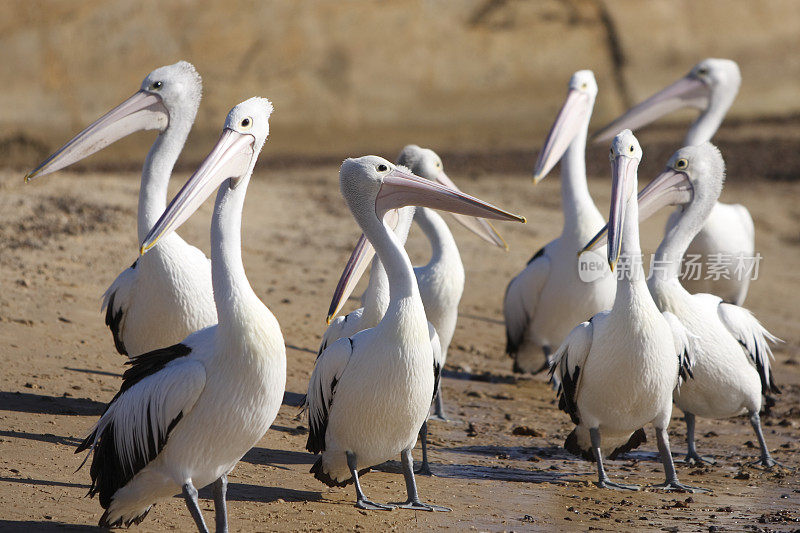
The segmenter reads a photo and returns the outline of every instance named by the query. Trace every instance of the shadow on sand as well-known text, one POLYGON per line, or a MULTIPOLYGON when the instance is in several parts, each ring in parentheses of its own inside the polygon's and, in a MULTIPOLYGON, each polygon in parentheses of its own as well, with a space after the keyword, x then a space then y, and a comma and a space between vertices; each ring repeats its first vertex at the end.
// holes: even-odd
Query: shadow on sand
POLYGON ((42 395, 29 393, 0 391, 0 410, 23 412, 35 414, 72 415, 89 416, 98 416, 102 414, 105 408, 105 404, 88 398, 76 398, 42 395))
POLYGON ((11 430, 0 430, 0 436, 13 438, 24 439, 55 444, 59 444, 67 446, 77 446, 83 440, 73 437, 60 436, 48 433, 41 434, 15 431, 11 430))

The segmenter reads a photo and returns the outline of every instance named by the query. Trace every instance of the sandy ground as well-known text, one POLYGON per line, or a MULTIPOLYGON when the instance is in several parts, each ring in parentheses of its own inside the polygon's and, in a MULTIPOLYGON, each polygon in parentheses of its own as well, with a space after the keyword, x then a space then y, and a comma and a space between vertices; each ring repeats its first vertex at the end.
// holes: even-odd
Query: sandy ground
MULTIPOLYGON (((704 469, 678 465, 683 481, 712 489, 712 494, 676 494, 647 489, 634 494, 595 489, 593 465, 566 454, 560 446, 571 427, 567 416, 555 408, 553 393, 542 377, 518 378, 510 373, 511 361, 505 356, 501 304, 506 283, 536 250, 560 231, 558 180, 551 177, 534 189, 527 175, 476 172, 451 176, 467 191, 529 217, 528 225, 498 224, 513 250, 506 254, 455 228, 467 272, 466 288, 443 387, 455 422, 430 424, 434 478, 419 478, 421 498, 454 508, 452 513, 366 512, 353 508, 353 489, 328 489, 307 473, 313 457, 304 450, 306 431, 294 405, 307 386, 330 297, 358 231, 339 197, 336 166, 299 170, 270 170, 268 149, 249 190, 244 219, 244 260, 253 288, 280 319, 288 350, 287 401, 270 430, 230 475, 229 508, 231 531, 362 529, 366 530, 455 529, 535 531, 544 530, 791 530, 800 527, 798 473, 786 470, 766 472, 742 465, 758 455, 747 419, 697 421, 700 451, 717 457, 718 465, 704 469)), ((138 182, 136 174, 60 174, 23 187, 21 173, 0 172, 0 530, 93 530, 102 511, 97 501, 85 497, 90 476, 73 449, 119 386, 124 359, 116 353, 98 308, 104 288, 136 257, 135 210, 138 182)), ((786 341, 776 349, 775 372, 784 392, 763 429, 777 461, 799 468, 800 326, 796 318, 800 273, 800 235, 798 231, 800 183, 760 180, 731 182, 723 199, 747 203, 757 222, 757 247, 764 256, 759 279, 753 283, 747 304, 770 330, 786 341)), ((647 429, 650 442, 622 460, 608 462, 611 476, 646 485, 663 481, 651 427, 647 429)), ((398 501, 406 497, 397 462, 363 477, 365 492, 377 501, 398 501)), ((191 529, 191 520, 181 499, 159 503, 139 528, 143 531, 191 529)), ((185 238, 207 250, 211 201, 180 231, 185 238)), ((652 251, 658 240, 665 215, 644 225, 643 246, 652 251)), ((609 178, 592 178, 590 185, 602 211, 608 209, 609 178)), ((685 450, 683 426, 677 410, 670 431, 676 458, 685 450)), ((409 246, 417 263, 426 260, 426 245, 416 230, 409 246)), ((212 519, 209 491, 203 491, 207 521, 212 519)), ((173 182, 175 190, 187 176, 184 171, 173 182)))

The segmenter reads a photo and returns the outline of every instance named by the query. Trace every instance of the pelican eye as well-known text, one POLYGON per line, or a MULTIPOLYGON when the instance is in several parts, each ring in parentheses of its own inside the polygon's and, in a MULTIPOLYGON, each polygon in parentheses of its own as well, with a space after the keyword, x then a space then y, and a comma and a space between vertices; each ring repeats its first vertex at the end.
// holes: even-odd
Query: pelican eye
POLYGON ((160 90, 163 86, 163 82, 161 81, 156 81, 151 84, 151 89, 156 90, 160 90))
POLYGON ((675 168, 679 170, 683 170, 687 168, 688 166, 688 160, 684 158, 680 158, 675 164, 675 168))
POLYGON ((245 129, 249 129, 252 125, 252 120, 250 117, 246 117, 241 120, 240 125, 241 127, 245 129))
POLYGON ((629 150, 632 154, 634 151, 634 147, 632 144, 629 148, 629 150))
POLYGON ((583 90, 587 90, 588 88, 588 84, 586 83, 582 83, 581 85, 581 89, 583 90))
POLYGON ((707 67, 701 67, 701 68, 697 70, 697 74, 701 76, 705 76, 709 74, 709 71, 707 67))
POLYGON ((388 166, 384 164, 380 164, 376 166, 376 169, 380 172, 384 172, 388 170, 388 166))

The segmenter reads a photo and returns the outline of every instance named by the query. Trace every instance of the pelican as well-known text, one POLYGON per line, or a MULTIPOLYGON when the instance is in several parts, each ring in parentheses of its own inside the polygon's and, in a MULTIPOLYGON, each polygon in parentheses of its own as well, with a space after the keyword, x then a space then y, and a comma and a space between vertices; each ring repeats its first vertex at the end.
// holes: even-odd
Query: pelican
POLYGON ((246 277, 241 256, 241 222, 243 202, 254 165, 268 135, 272 104, 265 98, 253 98, 234 107, 228 115, 219 142, 141 242, 142 255, 174 231, 219 187, 211 227, 212 279, 219 323, 193 333, 178 344, 133 357, 121 387, 92 431, 75 452, 93 450, 90 496, 97 494, 105 511, 100 520, 100 526, 113 527, 141 522, 155 502, 181 492, 199 531, 207 531, 197 500, 197 489, 213 483, 217 531, 227 531, 226 492, 227 476, 243 455, 263 436, 277 414, 285 388, 286 368, 285 347, 278 321, 254 293, 246 277))
MULTIPOLYGON (((417 223, 427 238, 431 247, 431 258, 426 265, 415 267, 414 271, 427 318, 438 334, 441 353, 441 366, 445 363, 449 346, 455 331, 458 314, 458 306, 464 289, 465 273, 457 245, 446 223, 433 209, 405 207, 388 213, 389 222, 402 245, 406 242, 412 221, 417 223)), ((374 251, 366 238, 362 235, 353 253, 359 255, 360 261, 354 265, 355 276, 348 276, 348 287, 331 302, 328 320, 338 313, 371 258, 372 262, 369 285, 362 296, 362 308, 334 320, 324 334, 320 352, 329 344, 338 339, 376 325, 383 316, 388 305, 389 289, 385 271, 378 257, 373 258, 374 251)), ((432 150, 411 144, 403 148, 397 159, 397 164, 408 168, 412 173, 454 189, 459 190, 444 171, 441 158, 432 150)), ((507 250, 505 242, 487 220, 453 213, 453 218, 486 242, 507 250)), ((433 418, 447 420, 440 389, 436 396, 433 418)))
POLYGON ((674 394, 675 403, 684 412, 687 429, 687 462, 714 462, 697 454, 694 436, 696 416, 720 419, 747 413, 760 446, 761 456, 757 463, 769 468, 777 464, 769 453, 761 427, 759 414, 763 395, 780 392, 770 368, 772 353, 769 343, 779 342, 778 338, 769 333, 747 309, 723 302, 720 297, 709 294, 690 294, 679 282, 680 265, 686 249, 712 211, 722 189, 725 170, 723 158, 715 146, 707 142, 700 145, 681 148, 671 157, 664 172, 639 193, 639 203, 646 217, 665 205, 678 205, 680 216, 664 238, 653 259, 652 275, 648 281, 650 291, 660 309, 673 313, 691 333, 699 338, 697 349, 692 355, 694 379, 683 384, 674 394))
MULTIPOLYGON (((367 156, 356 159, 346 159, 340 170, 340 188, 348 207, 385 268, 389 283, 389 304, 378 325, 329 344, 317 359, 309 384, 306 400, 309 422, 308 451, 321 454, 311 469, 316 478, 331 486, 342 486, 352 481, 356 488, 356 506, 363 509, 389 509, 393 506, 374 503, 365 497, 359 481, 359 472, 400 454, 408 497, 399 507, 429 511, 449 509, 423 503, 418 496, 411 453, 419 430, 426 419, 435 389, 434 353, 438 346, 433 329, 429 325, 409 258, 393 233, 383 224, 383 216, 388 210, 409 205, 431 207, 471 216, 520 221, 525 220, 453 189, 416 176, 406 169, 377 156, 367 156)), ((360 257, 351 257, 345 270, 350 273, 360 257)), ((346 275, 337 288, 337 292, 348 286, 346 275)))
POLYGON ((577 252, 605 224, 605 220, 595 205, 588 191, 584 158, 588 127, 598 88, 592 71, 582 70, 575 73, 570 80, 566 100, 553 125, 538 159, 534 173, 534 183, 541 181, 562 157, 561 195, 564 223, 561 235, 536 252, 526 266, 507 286, 504 301, 504 311, 507 339, 506 352, 514 358, 514 372, 536 372, 549 367, 551 351, 558 347, 576 323, 582 322, 600 311, 610 308, 614 300, 616 284, 600 255, 579 264, 577 252), (544 351, 545 361, 541 367, 537 362, 539 350, 544 351), (579 272, 579 266, 595 266, 597 270, 579 272))
MULTIPOLYGON (((689 74, 637 105, 593 135, 594 140, 598 142, 609 139, 617 132, 624 128, 637 129, 672 111, 687 107, 700 108, 700 115, 690 127, 683 142, 684 146, 699 145, 712 139, 736 97, 741 83, 741 75, 738 65, 732 60, 708 58, 693 67, 689 74)), ((748 210, 740 204, 725 204, 716 202, 704 225, 685 252, 694 256, 702 256, 703 264, 717 263, 714 271, 719 274, 719 279, 693 279, 692 268, 686 267, 688 273, 680 280, 690 293, 710 293, 718 295, 727 302, 742 305, 746 297, 750 281, 749 268, 737 271, 737 265, 742 264, 751 268, 755 249, 753 220, 748 210)), ((681 210, 675 210, 667 222, 665 234, 677 224, 681 210)))
MULTIPOLYGON (((160 241, 158 246, 148 254, 139 258, 118 276, 104 294, 102 307, 106 312, 105 321, 112 333, 116 349, 120 354, 133 356, 174 344, 193 332, 216 323, 217 315, 212 291, 211 266, 205 254, 173 233, 160 241)), ((52 155, 26 176, 26 181, 60 170, 137 131, 156 129, 159 133, 147 156, 142 173, 138 207, 138 242, 142 242, 166 207, 168 184, 173 167, 183 147, 195 118, 201 98, 202 82, 194 67, 184 60, 175 64, 158 68, 146 76, 138 92, 89 126, 52 155)))
POLYGON ((603 465, 603 456, 611 450, 611 458, 646 441, 643 425, 650 423, 655 427, 658 447, 666 475, 666 482, 655 487, 670 490, 699 490, 679 482, 672 459, 667 431, 672 409, 672 392, 681 377, 691 371, 686 355, 692 344, 691 336, 672 314, 659 312, 648 290, 641 262, 636 194, 637 186, 637 168, 643 154, 638 142, 629 129, 614 137, 611 150, 613 182, 609 224, 608 262, 612 270, 622 258, 627 269, 618 268, 616 296, 611 309, 595 315, 572 330, 555 354, 551 373, 560 378, 559 407, 569 414, 576 427, 566 439, 565 448, 571 452, 597 462, 598 487, 638 490, 637 486, 622 484, 609 480, 603 465))

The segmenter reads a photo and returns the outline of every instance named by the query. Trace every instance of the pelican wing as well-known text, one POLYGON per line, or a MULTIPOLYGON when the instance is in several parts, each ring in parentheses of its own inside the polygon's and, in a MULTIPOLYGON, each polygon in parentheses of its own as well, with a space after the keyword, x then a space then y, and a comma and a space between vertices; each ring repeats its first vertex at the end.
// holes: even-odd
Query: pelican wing
POLYGON ((544 253, 543 247, 529 261, 525 269, 512 279, 507 288, 504 299, 504 315, 506 327, 507 340, 506 353, 512 356, 516 354, 523 340, 530 321, 534 315, 539 298, 550 271, 550 261, 544 253))
POLYGON ((353 352, 353 339, 348 337, 339 340, 327 347, 318 357, 310 379, 304 406, 308 409, 309 431, 306 448, 310 453, 319 453, 325 450, 325 436, 327 428, 329 411, 334 399, 337 384, 348 363, 353 352))
POLYGON ((187 338, 185 342, 137 356, 130 361, 131 367, 124 374, 120 390, 107 406, 105 411, 91 433, 77 449, 75 454, 87 449, 94 452, 90 473, 92 478, 90 497, 99 492, 101 505, 106 509, 117 490, 123 487, 140 471, 154 460, 167 443, 168 437, 184 416, 190 412, 206 384, 205 366, 195 358, 189 356, 193 351, 194 340, 199 336, 206 338, 214 328, 208 328, 187 338))
POLYGON ((774 358, 769 344, 783 341, 774 336, 762 326, 749 310, 732 304, 720 303, 718 309, 718 314, 722 322, 730 332, 742 346, 748 355, 751 362, 758 371, 762 385, 762 393, 766 394, 770 392, 780 393, 780 389, 775 385, 770 367, 770 361, 774 358))
POLYGON ((678 360, 678 367, 679 371, 678 380, 678 386, 689 378, 693 378, 692 370, 693 362, 700 350, 699 337, 691 333, 680 321, 677 316, 665 310, 662 314, 671 328, 673 336, 674 345, 678 360))
POLYGON ((127 269, 120 273, 104 294, 101 310, 106 310, 105 323, 108 326, 112 333, 116 349, 122 355, 129 355, 126 348, 123 340, 124 336, 125 320, 132 288, 134 285, 138 276, 137 267, 138 260, 127 269))
POLYGON ((573 329, 553 356, 553 363, 550 371, 551 377, 557 377, 559 382, 557 393, 559 400, 559 409, 567 413, 575 424, 580 424, 576 399, 579 388, 581 369, 585 366, 585 362, 591 348, 593 335, 592 319, 580 324, 573 329))

